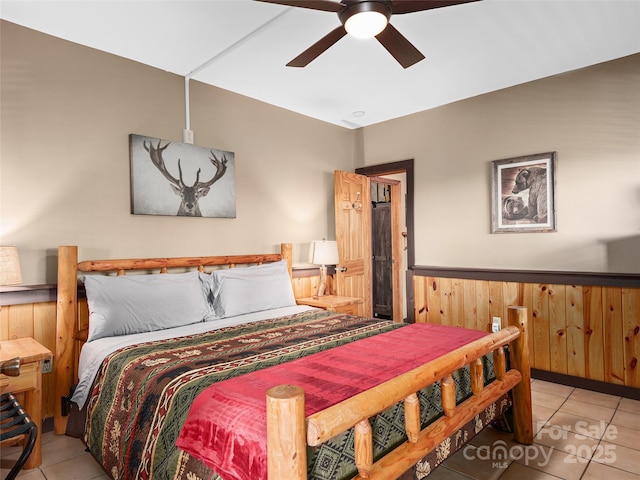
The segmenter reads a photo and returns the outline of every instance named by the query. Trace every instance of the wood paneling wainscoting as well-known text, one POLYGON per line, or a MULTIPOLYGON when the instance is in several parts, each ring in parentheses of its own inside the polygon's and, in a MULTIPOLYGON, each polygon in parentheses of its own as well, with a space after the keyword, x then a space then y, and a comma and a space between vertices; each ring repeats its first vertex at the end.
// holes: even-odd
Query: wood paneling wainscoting
MULTIPOLYGON (((3 287, 0 293, 0 340, 5 340, 28 337, 33 338, 51 351, 55 353, 56 343, 56 285, 40 285, 38 286, 3 287)), ((55 375, 51 373, 44 373, 42 377, 42 418, 52 417, 54 413, 55 375)))
POLYGON ((529 337, 532 367, 541 376, 566 380, 575 377, 583 388, 590 385, 584 379, 593 381, 592 386, 602 391, 603 383, 609 391, 640 399, 640 367, 637 362, 640 357, 640 275, 626 274, 587 274, 583 273, 471 270, 417 267, 413 271, 414 320, 490 331, 493 317, 500 317, 505 326, 506 310, 509 305, 527 306, 531 333, 529 337))
MULTIPOLYGON (((4 340, 27 337, 32 337, 54 353, 56 349, 56 334, 57 292, 56 285, 41 285, 37 286, 4 287, 0 293, 0 340, 4 340)), ((319 271, 317 267, 303 269, 294 269, 292 282, 296 299, 311 296, 317 292, 319 281, 319 271)), ((55 399, 55 374, 46 372, 43 376, 42 414, 44 418, 53 418, 56 403, 61 399, 55 399)), ((329 292, 335 293, 331 277, 327 280, 329 292)), ((86 325, 89 318, 79 318, 79 325, 86 325)), ((75 352, 76 357, 80 352, 75 352)), ((83 293, 81 288, 81 297, 83 293)))
MULTIPOLYGON (((414 320, 489 330, 492 317, 497 316, 506 322, 506 309, 510 304, 527 306, 532 330, 530 349, 534 376, 599 391, 607 391, 632 398, 640 398, 640 371, 637 362, 640 357, 640 275, 623 275, 541 274, 537 272, 508 272, 441 269, 420 267, 413 269, 414 320)), ((4 289, 0 295, 0 340, 15 338, 32 337, 50 350, 55 351, 56 309, 56 285, 43 285, 4 289)), ((317 268, 294 269, 293 278, 294 295, 298 298, 312 296, 317 290, 319 276, 317 268)), ((52 417, 54 412, 55 378, 53 374, 43 374, 43 417, 52 417)), ((331 275, 328 276, 329 291, 335 293, 331 275)))
MULTIPOLYGON (((292 274, 292 282, 295 299, 309 297, 317 294, 320 281, 319 267, 309 267, 307 268, 294 268, 292 274)), ((336 271, 334 266, 327 267, 326 290, 325 295, 336 295, 335 284, 333 279, 333 275, 336 271)))

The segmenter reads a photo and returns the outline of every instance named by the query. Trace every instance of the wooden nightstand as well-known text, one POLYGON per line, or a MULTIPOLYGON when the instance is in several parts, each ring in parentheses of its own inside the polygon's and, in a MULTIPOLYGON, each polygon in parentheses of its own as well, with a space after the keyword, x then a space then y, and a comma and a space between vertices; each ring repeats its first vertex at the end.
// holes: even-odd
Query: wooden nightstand
POLYGON ((38 434, 34 448, 23 469, 32 469, 41 465, 42 399, 42 362, 52 357, 52 352, 32 338, 21 338, 12 340, 0 341, 0 363, 16 357, 21 358, 20 375, 16 377, 9 377, 0 373, 0 393, 10 392, 15 393, 24 392, 24 408, 33 421, 38 427, 38 434))
POLYGON ((358 315, 359 305, 363 303, 362 298, 330 295, 319 297, 308 297, 296 299, 296 302, 300 305, 306 305, 324 309, 333 312, 349 314, 354 315, 358 315))

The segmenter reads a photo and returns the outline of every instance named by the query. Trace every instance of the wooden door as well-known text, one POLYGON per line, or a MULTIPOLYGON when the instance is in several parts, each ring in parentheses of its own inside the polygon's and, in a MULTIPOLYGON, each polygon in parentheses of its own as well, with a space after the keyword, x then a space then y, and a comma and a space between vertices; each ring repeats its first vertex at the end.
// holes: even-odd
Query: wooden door
MULTIPOLYGON (((392 298, 390 304, 392 307, 392 319, 397 322, 402 322, 404 318, 404 299, 402 291, 402 278, 401 280, 403 262, 402 259, 403 246, 402 233, 402 225, 401 186, 400 181, 388 178, 372 176, 368 178, 372 184, 377 183, 386 186, 390 191, 390 224, 384 227, 389 229, 388 233, 390 240, 390 257, 387 271, 391 278, 389 284, 384 288, 388 288, 387 292, 392 298)), ((372 231, 372 237, 376 235, 376 231, 372 231)), ((374 270, 374 283, 376 273, 374 270)), ((373 256, 377 255, 374 250, 373 256)))
POLYGON ((392 281, 393 265, 392 238, 391 207, 391 201, 379 202, 372 200, 371 218, 372 222, 372 302, 373 315, 377 318, 393 319, 393 285, 392 281))
POLYGON ((364 299, 359 308, 359 315, 368 317, 372 317, 372 309, 371 292, 372 288, 371 263, 371 222, 370 199, 370 181, 368 177, 349 172, 335 171, 334 176, 336 234, 340 262, 336 267, 336 290, 338 295, 357 297, 364 299))

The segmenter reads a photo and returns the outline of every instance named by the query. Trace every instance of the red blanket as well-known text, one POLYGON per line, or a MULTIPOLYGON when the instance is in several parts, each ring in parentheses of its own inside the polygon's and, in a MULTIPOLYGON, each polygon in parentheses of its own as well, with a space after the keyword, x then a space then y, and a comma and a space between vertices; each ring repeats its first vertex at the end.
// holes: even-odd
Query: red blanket
POLYGON ((484 336, 486 332, 438 325, 419 323, 378 335, 272 367, 213 384, 201 393, 193 403, 177 442, 178 447, 203 461, 226 480, 254 480, 267 478, 266 444, 266 392, 269 388, 283 384, 295 384, 305 390, 305 415, 310 415, 373 387, 484 336))

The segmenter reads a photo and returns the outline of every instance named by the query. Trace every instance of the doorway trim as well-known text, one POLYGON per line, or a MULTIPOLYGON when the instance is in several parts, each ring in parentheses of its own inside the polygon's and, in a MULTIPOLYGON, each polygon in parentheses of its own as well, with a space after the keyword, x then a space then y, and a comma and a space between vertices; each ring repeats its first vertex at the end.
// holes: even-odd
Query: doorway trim
POLYGON ((413 271, 415 266, 414 219, 414 159, 405 160, 357 168, 354 173, 370 177, 404 173, 406 182, 406 199, 405 197, 407 235, 406 239, 407 243, 407 259, 406 290, 405 295, 407 306, 407 321, 411 323, 415 322, 414 309, 413 276, 413 271))

